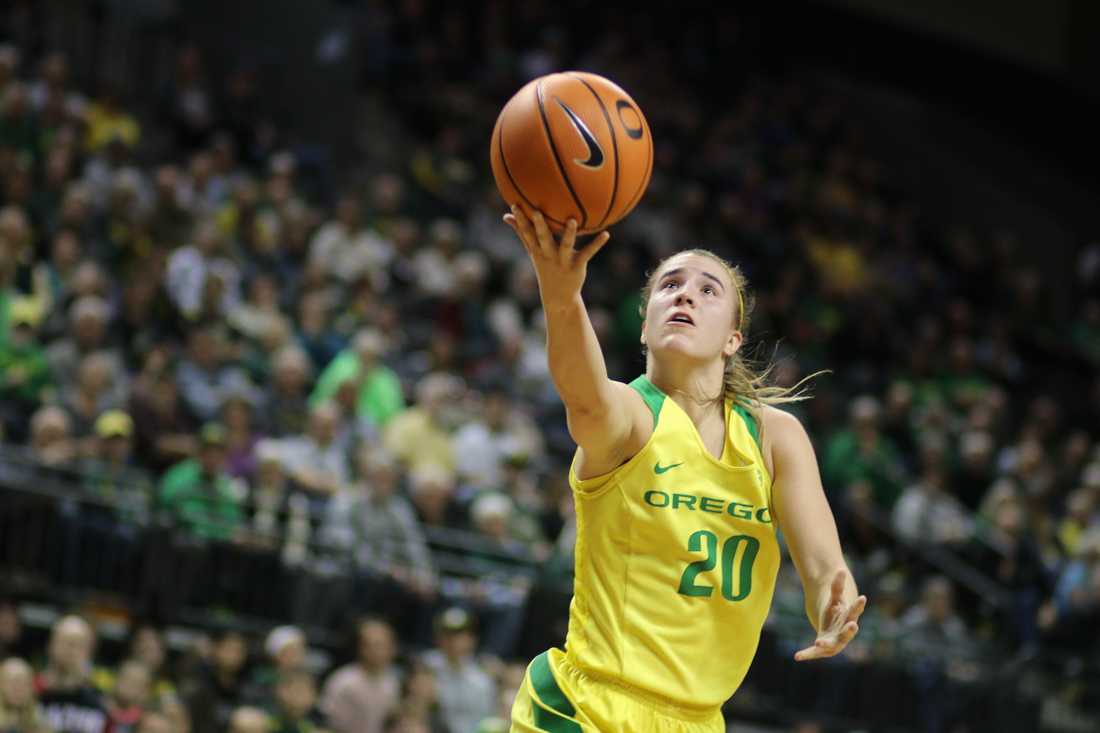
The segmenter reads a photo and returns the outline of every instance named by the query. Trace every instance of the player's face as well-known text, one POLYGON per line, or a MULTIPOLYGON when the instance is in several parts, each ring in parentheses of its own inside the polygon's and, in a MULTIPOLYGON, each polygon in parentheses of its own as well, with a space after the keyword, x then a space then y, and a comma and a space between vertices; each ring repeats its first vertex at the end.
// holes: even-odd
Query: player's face
POLYGON ((643 333, 644 342, 655 356, 678 354, 699 360, 718 359, 724 360, 738 349, 742 339, 735 328, 734 319, 738 301, 736 291, 724 267, 709 257, 693 254, 676 255, 665 263, 655 278, 647 307, 643 333))

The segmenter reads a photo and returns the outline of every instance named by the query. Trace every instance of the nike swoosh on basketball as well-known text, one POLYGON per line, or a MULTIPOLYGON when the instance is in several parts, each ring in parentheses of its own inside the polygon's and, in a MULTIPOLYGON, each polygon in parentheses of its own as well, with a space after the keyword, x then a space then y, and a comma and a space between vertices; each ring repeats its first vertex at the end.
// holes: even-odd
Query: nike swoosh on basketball
POLYGON ((665 466, 661 466, 658 460, 654 467, 654 472, 657 474, 662 474, 672 469, 682 465, 682 462, 672 464, 665 466))
POLYGON ((574 159, 574 163, 594 169, 600 168, 604 161, 604 154, 597 141, 582 119, 559 98, 555 96, 555 100, 567 115, 588 149, 588 160, 574 159))

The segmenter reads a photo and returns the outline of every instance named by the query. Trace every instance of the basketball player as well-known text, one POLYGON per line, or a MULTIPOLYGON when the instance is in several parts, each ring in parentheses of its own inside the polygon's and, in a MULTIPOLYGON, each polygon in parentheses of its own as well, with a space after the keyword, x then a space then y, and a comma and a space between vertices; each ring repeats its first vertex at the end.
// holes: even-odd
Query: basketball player
POLYGON ((781 528, 802 581, 808 618, 816 631, 816 642, 794 655, 800 661, 835 656, 854 638, 865 604, 844 561, 833 516, 825 498, 811 442, 798 419, 772 405, 802 398, 798 393, 764 385, 739 356, 752 305, 741 272, 707 250, 686 250, 661 261, 645 286, 642 340, 647 356, 646 373, 627 385, 611 380, 580 294, 588 262, 610 238, 603 231, 578 252, 574 248, 577 224, 571 220, 558 241, 538 211, 529 219, 515 206, 504 220, 516 231, 536 269, 547 324, 549 367, 567 411, 568 428, 578 447, 568 476, 575 496, 577 530, 574 591, 565 650, 552 649, 533 659, 513 705, 511 730, 571 733, 645 731, 715 732, 725 730, 720 706, 735 692, 749 668, 771 601, 781 556, 775 534, 781 528))

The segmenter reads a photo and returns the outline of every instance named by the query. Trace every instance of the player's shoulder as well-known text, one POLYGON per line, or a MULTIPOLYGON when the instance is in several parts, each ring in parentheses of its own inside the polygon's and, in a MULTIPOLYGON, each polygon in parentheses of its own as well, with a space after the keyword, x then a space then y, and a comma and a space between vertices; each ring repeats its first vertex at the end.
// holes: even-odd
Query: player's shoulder
POLYGON ((804 432, 805 430, 797 416, 787 411, 771 405, 762 405, 758 412, 762 427, 766 430, 776 431, 781 434, 804 432))
POLYGON ((761 422, 761 450, 768 464, 769 471, 773 471, 776 463, 776 456, 783 454, 790 455, 790 451, 800 445, 808 442, 808 434, 798 417, 787 411, 771 405, 762 405, 759 409, 759 418, 761 422))

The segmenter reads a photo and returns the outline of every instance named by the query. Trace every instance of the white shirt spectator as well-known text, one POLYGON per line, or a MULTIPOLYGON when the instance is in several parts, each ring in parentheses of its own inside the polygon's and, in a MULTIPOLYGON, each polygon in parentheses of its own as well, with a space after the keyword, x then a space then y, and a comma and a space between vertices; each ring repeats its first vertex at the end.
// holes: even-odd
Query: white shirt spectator
POLYGON ((970 536, 973 524, 967 510, 957 499, 940 488, 929 486, 927 481, 921 481, 905 490, 893 509, 892 523, 896 532, 906 540, 928 542, 938 544, 962 541, 970 536))
POLYGON ((450 723, 453 733, 475 733, 480 722, 493 714, 496 697, 496 686, 493 680, 472 658, 465 660, 458 666, 452 666, 439 650, 431 650, 424 655, 424 661, 436 674, 438 696, 444 717, 450 723))
POLYGON ((175 305, 187 316, 194 316, 199 312, 207 279, 211 277, 219 278, 224 286, 221 304, 223 312, 230 312, 240 300, 240 272, 236 265, 229 259, 215 255, 211 256, 204 256, 196 246, 189 245, 176 250, 168 261, 166 277, 166 287, 169 295, 175 305))
POLYGON ((321 227, 312 240, 310 246, 310 259, 312 263, 321 265, 327 274, 345 282, 353 282, 365 273, 370 277, 372 286, 380 292, 388 286, 386 271, 394 255, 393 244, 365 226, 351 232, 340 221, 330 221, 321 227))

